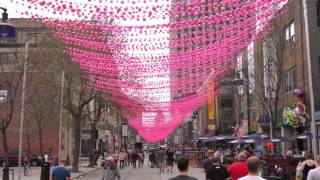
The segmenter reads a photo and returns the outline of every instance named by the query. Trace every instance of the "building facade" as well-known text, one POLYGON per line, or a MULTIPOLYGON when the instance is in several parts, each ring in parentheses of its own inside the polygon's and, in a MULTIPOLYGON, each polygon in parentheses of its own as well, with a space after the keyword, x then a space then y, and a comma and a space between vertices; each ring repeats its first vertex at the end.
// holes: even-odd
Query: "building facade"
MULTIPOLYGON (((297 99, 292 92, 296 89, 300 89, 304 91, 304 95, 303 99, 306 109, 306 113, 311 114, 311 106, 314 106, 315 112, 319 111, 319 100, 318 95, 320 91, 319 86, 319 47, 320 38, 318 21, 319 17, 319 1, 313 0, 308 2, 308 22, 305 22, 304 15, 303 0, 291 1, 286 5, 287 13, 279 17, 272 22, 274 26, 273 30, 265 37, 254 43, 254 68, 253 75, 255 78, 252 106, 256 107, 254 111, 256 118, 251 116, 251 121, 257 121, 257 130, 276 137, 291 137, 297 134, 305 132, 310 132, 312 118, 307 118, 307 122, 303 126, 293 126, 289 124, 286 118, 284 110, 288 107, 292 107, 297 103, 297 99), (308 64, 308 49, 306 35, 310 35, 311 70, 308 64), (314 97, 310 97, 310 76, 313 84, 314 97), (309 32, 306 32, 305 23, 308 23, 310 27, 309 32), (311 104, 311 98, 315 99, 314 104, 311 104)), ((290 148, 297 148, 305 150, 311 150, 311 144, 305 141, 297 144, 293 143, 278 144, 276 147, 284 152, 290 148)))

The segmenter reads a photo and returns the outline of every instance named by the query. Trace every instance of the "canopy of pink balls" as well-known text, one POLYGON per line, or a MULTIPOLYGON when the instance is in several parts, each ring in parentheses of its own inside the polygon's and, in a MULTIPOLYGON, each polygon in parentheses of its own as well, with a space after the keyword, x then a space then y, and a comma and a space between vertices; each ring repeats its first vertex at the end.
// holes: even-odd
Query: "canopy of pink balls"
POLYGON ((201 0, 172 2, 164 0, 107 0, 88 0, 81 3, 71 0, 12 0, 20 6, 28 7, 27 11, 19 12, 25 16, 29 16, 51 27, 55 36, 63 40, 66 46, 66 52, 71 56, 73 61, 79 63, 82 69, 87 72, 88 86, 113 95, 111 100, 120 105, 129 124, 147 141, 159 141, 165 138, 188 118, 198 108, 206 103, 211 96, 219 93, 218 80, 222 80, 233 69, 234 61, 243 49, 266 34, 271 28, 270 21, 283 13, 283 5, 288 0, 201 0), (215 82, 214 92, 208 92, 208 84, 211 80, 215 82), (170 19, 165 23, 147 23, 150 19, 159 20, 170 19), (138 22, 136 23, 114 23, 121 22, 138 22), (42 12, 48 12, 49 16, 42 12))

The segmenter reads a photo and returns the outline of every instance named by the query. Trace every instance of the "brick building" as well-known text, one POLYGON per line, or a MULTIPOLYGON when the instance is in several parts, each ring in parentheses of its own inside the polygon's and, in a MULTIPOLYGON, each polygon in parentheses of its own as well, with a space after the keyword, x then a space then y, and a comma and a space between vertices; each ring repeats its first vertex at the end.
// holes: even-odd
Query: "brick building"
MULTIPOLYGON (((318 21, 320 12, 319 7, 319 1, 313 0, 307 1, 309 9, 308 18, 310 28, 309 32, 306 32, 304 17, 303 0, 289 1, 286 14, 277 18, 273 22, 274 27, 271 33, 264 38, 254 43, 254 62, 255 91, 252 95, 254 99, 252 103, 256 117, 251 118, 251 121, 257 121, 260 131, 270 134, 270 121, 272 118, 273 124, 273 136, 278 137, 282 136, 289 137, 302 132, 310 132, 310 121, 308 122, 309 126, 303 130, 299 130, 283 126, 283 109, 295 103, 296 101, 293 95, 293 90, 298 88, 304 90, 305 94, 304 101, 307 107, 307 111, 310 115, 311 106, 315 106, 315 111, 319 111, 319 100, 318 95, 320 91, 319 87, 320 83, 318 79, 320 78, 319 65, 319 59, 320 55, 319 46, 320 39, 318 21), (276 108, 273 113, 276 114, 271 118, 267 108, 262 105, 261 99, 258 98, 259 94, 264 96, 269 101, 272 106, 276 108), (315 96, 315 105, 311 104, 310 98, 310 80, 309 71, 312 72, 313 85, 315 96), (310 35, 311 67, 313 69, 309 69, 308 64, 306 33, 310 35), (270 62, 271 58, 275 63, 270 62), (273 102, 277 99, 277 103, 273 102)), ((297 147, 294 143, 287 143, 282 147, 280 142, 277 147, 285 152, 290 147, 297 147)), ((304 140, 304 149, 312 149, 309 143, 304 140)))
MULTIPOLYGON (((26 104, 23 140, 23 151, 29 151, 35 155, 40 155, 40 146, 38 134, 40 130, 28 114, 28 110, 32 104, 28 104, 29 100, 34 94, 30 95, 30 88, 34 82, 33 80, 37 75, 39 69, 33 68, 33 62, 41 60, 41 57, 32 57, 32 51, 46 34, 48 33, 46 28, 42 25, 31 21, 27 19, 11 19, 10 23, 15 24, 17 28, 17 34, 15 39, 5 40, 1 38, 0 47, 0 61, 1 71, 0 69, 1 90, 8 90, 8 96, 16 95, 15 101, 13 102, 14 108, 12 121, 7 130, 8 149, 18 149, 19 139, 20 118, 22 85, 22 79, 23 65, 25 58, 25 53, 26 49, 25 47, 26 41, 29 41, 29 59, 28 57, 29 64, 29 68, 27 72, 26 104), (18 86, 16 93, 11 93, 15 90, 10 86, 18 86)), ((58 147, 58 140, 59 124, 54 121, 60 122, 58 118, 51 122, 47 122, 51 125, 42 129, 43 152, 50 152, 54 155, 57 155, 58 147)), ((10 102, 8 101, 5 103, 0 103, 2 118, 3 118, 9 108, 10 102)), ((3 154, 3 141, 0 142, 0 154, 3 154)), ((53 74, 47 71, 46 76, 49 78, 54 78, 53 74)), ((52 101, 52 108, 56 108, 53 105, 52 101)), ((0 135, 1 139, 2 141, 2 135, 0 135)))

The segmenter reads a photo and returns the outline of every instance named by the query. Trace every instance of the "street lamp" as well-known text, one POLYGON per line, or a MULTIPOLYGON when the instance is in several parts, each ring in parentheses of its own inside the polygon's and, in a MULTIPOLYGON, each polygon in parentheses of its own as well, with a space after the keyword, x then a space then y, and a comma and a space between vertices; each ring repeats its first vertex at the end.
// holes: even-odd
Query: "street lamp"
POLYGON ((29 55, 29 46, 33 39, 30 39, 26 41, 25 46, 25 58, 23 72, 22 92, 21 105, 21 113, 20 126, 19 143, 18 169, 18 180, 21 180, 21 164, 22 150, 23 132, 24 128, 25 110, 25 97, 26 89, 27 71, 27 63, 29 55))
POLYGON ((8 23, 8 18, 7 9, 2 7, 0 7, 0 9, 4 11, 2 14, 2 20, 0 24, 0 38, 15 38, 16 36, 16 26, 13 24, 8 23))
POLYGON ((2 14, 2 22, 7 22, 8 20, 8 16, 7 9, 2 7, 0 7, 0 10, 1 8, 4 12, 2 14))

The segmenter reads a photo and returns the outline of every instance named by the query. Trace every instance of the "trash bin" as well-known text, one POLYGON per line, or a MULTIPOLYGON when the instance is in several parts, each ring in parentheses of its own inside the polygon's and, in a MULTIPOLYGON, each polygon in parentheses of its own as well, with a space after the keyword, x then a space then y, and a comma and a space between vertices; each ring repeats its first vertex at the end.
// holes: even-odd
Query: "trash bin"
POLYGON ((5 180, 9 179, 9 169, 7 168, 3 168, 2 171, 3 171, 2 174, 2 179, 5 180))
POLYGON ((2 174, 2 180, 14 180, 14 169, 4 168, 1 170, 3 171, 2 174), (11 179, 10 176, 10 171, 11 173, 11 179))
POLYGON ((50 180, 50 163, 46 162, 44 162, 41 167, 41 173, 40 180, 50 180))

